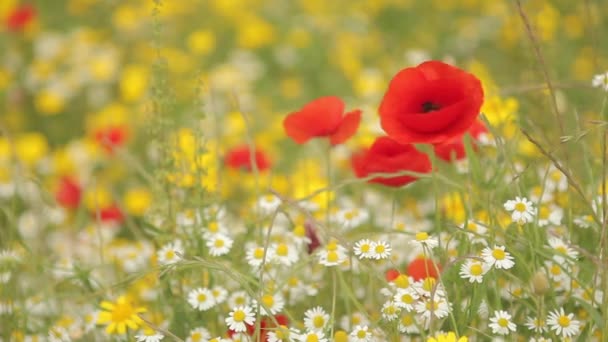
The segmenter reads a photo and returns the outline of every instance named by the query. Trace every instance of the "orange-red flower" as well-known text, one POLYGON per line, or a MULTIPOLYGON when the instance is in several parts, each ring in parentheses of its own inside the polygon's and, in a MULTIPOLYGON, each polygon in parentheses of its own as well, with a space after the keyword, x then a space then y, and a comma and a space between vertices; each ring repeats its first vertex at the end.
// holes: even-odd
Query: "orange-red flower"
POLYGON ((94 132, 95 138, 100 145, 109 153, 113 153, 115 148, 122 146, 126 143, 129 135, 128 129, 126 125, 114 125, 101 128, 94 132))
POLYGON ((60 181, 59 186, 55 194, 55 198, 60 205, 66 208, 73 209, 77 208, 80 202, 82 194, 82 188, 73 178, 69 177, 62 177, 60 181))
POLYGON ((407 268, 407 274, 411 277, 416 281, 424 279, 430 277, 434 278, 438 278, 438 275, 441 270, 441 266, 430 259, 422 257, 418 257, 409 264, 407 268))
MULTIPOLYGON (((224 162, 229 168, 243 170, 250 172, 253 168, 250 147, 247 145, 243 145, 235 147, 229 150, 225 157, 224 162)), ((256 148, 254 152, 256 166, 259 171, 265 171, 271 167, 271 163, 269 159, 265 153, 256 148)))
POLYGON ((474 122, 480 111, 484 96, 481 82, 473 75, 455 67, 439 61, 427 61, 415 67, 403 69, 393 78, 383 99, 379 109, 382 127, 390 137, 401 143, 442 143, 464 133, 474 122))
MULTIPOLYGON (((357 177, 362 178, 374 173, 396 173, 400 171, 411 171, 419 173, 425 173, 430 172, 432 168, 430 160, 427 155, 419 151, 412 144, 401 144, 388 137, 378 137, 369 149, 358 153, 353 156, 351 161, 355 173, 357 177)), ((373 178, 370 182, 383 184, 388 186, 399 187, 410 183, 418 179, 412 176, 404 175, 405 176, 383 177, 379 177, 373 178)))
MULTIPOLYGON (((434 150, 437 157, 446 161, 450 162, 450 161, 463 159, 466 155, 463 138, 464 138, 464 134, 434 146, 434 150)), ((476 120, 471 127, 467 131, 472 138, 473 148, 477 147, 476 143, 482 135, 489 132, 482 121, 476 120)))
POLYGON ((300 111, 289 114, 283 121, 283 125, 287 135, 293 139, 296 143, 301 144, 305 143, 312 138, 319 137, 325 137, 329 138, 332 145, 336 145, 344 142, 352 136, 356 131, 359 125, 361 117, 361 110, 355 110, 344 114, 345 104, 340 98, 333 96, 328 96, 316 99, 304 106, 300 111))
POLYGON ((14 9, 5 19, 5 24, 6 28, 10 31, 19 31, 24 29, 26 25, 34 19, 36 15, 36 10, 32 5, 28 4, 24 4, 14 9))

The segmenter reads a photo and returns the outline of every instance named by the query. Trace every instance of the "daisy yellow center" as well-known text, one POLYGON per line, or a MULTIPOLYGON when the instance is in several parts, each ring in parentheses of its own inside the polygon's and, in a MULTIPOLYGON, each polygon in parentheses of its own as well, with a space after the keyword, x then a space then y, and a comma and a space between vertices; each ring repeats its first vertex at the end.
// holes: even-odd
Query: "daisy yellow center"
POLYGON ((175 256, 175 252, 172 250, 167 250, 165 254, 165 258, 169 260, 173 259, 175 256))
POLYGON ((467 228, 468 230, 473 232, 477 232, 478 228, 476 224, 471 222, 470 222, 468 223, 467 224, 467 228))
POLYGON ((394 306, 388 306, 384 309, 384 313, 388 315, 393 315, 397 313, 397 308, 394 306))
POLYGON ((207 296, 203 293, 199 293, 201 294, 198 294, 197 299, 199 302, 203 302, 207 300, 207 296))
POLYGON ((190 339, 194 342, 198 342, 202 340, 202 334, 199 332, 194 332, 190 337, 190 339))
POLYGON ((299 237, 304 237, 306 235, 306 231, 305 227, 301 225, 297 225, 294 229, 294 234, 299 237))
POLYGON ((505 251, 504 251, 500 249, 494 249, 492 253, 492 256, 497 260, 503 260, 506 256, 505 251))
POLYGON ((562 173, 560 171, 554 170, 556 171, 551 172, 550 177, 552 180, 556 182, 560 180, 562 176, 562 173))
POLYGON ((434 311, 438 310, 439 306, 439 304, 435 301, 429 301, 427 302, 426 303, 426 309, 430 311, 434 311))
POLYGON ((244 320, 246 316, 245 312, 241 311, 243 310, 239 310, 234 313, 233 318, 235 322, 240 322, 244 321, 244 320))
POLYGON ((429 237, 428 233, 424 232, 420 232, 416 234, 415 237, 417 241, 424 241, 428 239, 429 237))
POLYGON ((267 294, 262 297, 262 303, 267 307, 272 307, 274 304, 274 299, 272 295, 267 294))
POLYGON ((509 321, 507 319, 503 318, 499 318, 497 321, 497 323, 500 327, 504 327, 502 328, 508 327, 508 325, 509 321))
POLYGON ((290 286, 294 287, 298 285, 299 283, 299 279, 296 277, 291 277, 288 282, 290 286))
POLYGON ((264 255, 264 249, 262 248, 256 248, 253 254, 254 254, 254 258, 258 259, 262 259, 264 255))
POLYGON ((318 342, 319 340, 316 334, 309 334, 306 338, 306 342, 318 342))
POLYGON ((409 304, 413 303, 414 299, 410 294, 403 294, 401 297, 401 301, 404 303, 409 304))
POLYGON ((335 241, 331 241, 333 242, 328 243, 326 247, 327 250, 329 251, 333 251, 337 250, 337 243, 335 241))
POLYGON ((414 323, 413 318, 411 315, 406 315, 402 317, 401 322, 404 326, 409 326, 413 324, 414 323))
POLYGON ((381 245, 383 244, 378 244, 375 248, 375 252, 379 254, 381 254, 385 252, 385 246, 381 245))
POLYGON ((289 337, 290 333, 286 326, 282 325, 281 326, 280 328, 276 330, 275 334, 277 338, 281 339, 285 339, 289 337))
POLYGON ((219 230, 219 226, 218 226, 217 222, 210 222, 208 226, 208 230, 215 233, 216 232, 219 230))
POLYGON ((288 248, 286 244, 279 244, 276 249, 276 254, 280 256, 287 256, 288 252, 288 248))
POLYGON ((478 276, 482 274, 483 273, 483 269, 481 265, 479 264, 472 264, 470 268, 470 273, 475 276, 478 276))
POLYGON ((329 251, 327 255, 327 260, 330 262, 337 262, 339 258, 338 257, 338 253, 334 251, 329 251))
POLYGON ((270 203, 274 202, 275 197, 272 195, 266 195, 264 198, 265 201, 269 203, 270 203))
POLYGON ((430 292, 433 288, 436 282, 435 278, 431 277, 427 277, 423 282, 423 289, 426 291, 430 292))
POLYGON ((515 204, 515 210, 519 212, 525 212, 527 208, 525 204, 520 202, 519 202, 515 204))
POLYGON ((357 210, 353 210, 345 213, 344 217, 346 218, 344 219, 350 220, 354 219, 358 214, 358 212, 357 210))
POLYGON ((234 298, 236 299, 234 300, 237 305, 244 305, 246 303, 246 299, 243 297, 236 297, 238 298, 234 298))
POLYGON ((567 254, 567 250, 565 246, 558 246, 554 249, 561 254, 567 254))
POLYGON ((320 316, 315 316, 313 319, 313 326, 316 328, 320 328, 324 327, 325 323, 325 321, 324 317, 320 316))
POLYGON ((549 218, 550 212, 550 210, 546 207, 541 207, 539 211, 539 216, 541 219, 545 219, 549 218))
POLYGON ((395 226, 395 229, 399 231, 404 231, 405 229, 405 224, 401 223, 397 223, 395 226))
POLYGON ((561 268, 557 265, 552 265, 551 269, 550 270, 551 274, 556 275, 560 275, 561 273, 561 268))
POLYGON ((357 333, 357 337, 361 339, 365 338, 367 334, 366 331, 362 330, 359 330, 357 333))
POLYGON ((215 241, 214 245, 216 248, 220 248, 224 247, 225 244, 223 240, 219 239, 218 239, 216 240, 215 241))
POLYGON ((370 251, 370 245, 366 243, 366 244, 361 245, 360 250, 364 253, 366 253, 370 251))
POLYGON ((564 328, 569 326, 571 322, 570 318, 566 316, 563 315, 558 318, 557 322, 561 327, 565 327, 564 328))

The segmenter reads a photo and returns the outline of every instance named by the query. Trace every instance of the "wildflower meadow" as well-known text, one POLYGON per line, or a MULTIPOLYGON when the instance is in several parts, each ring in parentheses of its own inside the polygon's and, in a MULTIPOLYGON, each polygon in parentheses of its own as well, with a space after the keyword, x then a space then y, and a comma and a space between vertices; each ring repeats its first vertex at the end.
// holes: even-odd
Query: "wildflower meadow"
POLYGON ((597 0, 0 0, 0 341, 277 342, 325 342, 608 341, 608 109, 608 1, 597 0))

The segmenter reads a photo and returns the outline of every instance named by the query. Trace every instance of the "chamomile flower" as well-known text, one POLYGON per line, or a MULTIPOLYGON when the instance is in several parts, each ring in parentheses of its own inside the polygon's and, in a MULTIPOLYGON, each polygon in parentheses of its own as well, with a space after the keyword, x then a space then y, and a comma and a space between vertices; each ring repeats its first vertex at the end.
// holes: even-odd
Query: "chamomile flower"
POLYGON ((394 303, 398 308, 402 308, 408 311, 413 310, 415 304, 419 296, 412 288, 399 288, 395 294, 393 298, 394 303))
POLYGON ((264 262, 264 260, 268 261, 273 259, 274 255, 273 252, 275 251, 271 248, 266 248, 258 246, 253 247, 248 249, 246 253, 246 258, 247 262, 251 267, 256 268, 260 267, 264 262))
POLYGON ((419 333, 418 323, 416 320, 416 316, 412 313, 404 312, 406 313, 403 313, 400 320, 399 319, 398 328, 399 332, 406 334, 412 334, 419 333))
POLYGON ((347 230, 355 228, 359 226, 367 220, 368 220, 369 216, 368 212, 363 209, 356 208, 354 209, 344 209, 340 210, 336 213, 334 218, 338 225, 342 227, 347 230))
POLYGON ((299 331, 294 328, 289 328, 283 325, 281 325, 275 329, 268 332, 267 335, 267 342, 292 342, 296 341, 299 335, 299 331))
POLYGON ((469 238, 473 242, 480 242, 485 243, 484 235, 487 233, 487 226, 475 221, 469 220, 460 226, 460 227, 466 231, 469 238))
POLYGON ((367 239, 363 239, 356 242, 353 248, 354 254, 361 259, 365 259, 373 257, 372 256, 373 243, 371 240, 367 239))
POLYGON ((539 207, 538 214, 539 219, 538 220, 538 226, 543 227, 550 225, 557 226, 561 224, 561 221, 563 217, 563 209, 555 205, 543 205, 539 207))
POLYGON ((216 302, 214 298, 213 294, 211 290, 207 288, 203 288, 199 287, 189 292, 188 297, 188 303, 195 309, 201 311, 205 311, 210 309, 216 305, 216 302))
POLYGON ((558 237, 549 237, 548 242, 549 246, 553 249, 555 253, 553 258, 557 263, 561 263, 565 262, 572 263, 578 258, 578 252, 572 248, 566 243, 558 237))
POLYGON ((468 279, 470 283, 482 283, 483 277, 487 272, 489 268, 488 264, 480 261, 471 259, 467 259, 462 265, 460 269, 459 275, 464 279, 468 279))
POLYGON ((511 333, 511 332, 515 332, 517 327, 515 323, 511 322, 512 316, 508 312, 501 310, 497 310, 499 311, 495 311, 494 316, 490 318, 490 322, 489 326, 492 330, 493 334, 503 335, 507 335, 511 333))
POLYGON ((159 342, 166 337, 162 334, 157 332, 152 333, 154 334, 147 335, 149 334, 144 334, 136 335, 135 337, 137 342, 159 342))
POLYGON ((547 271, 548 276, 554 281, 560 281, 569 279, 569 274, 568 276, 569 271, 568 264, 561 264, 551 261, 545 261, 545 267, 547 271))
POLYGON ((269 195, 262 196, 257 202, 259 207, 261 211, 264 215, 269 215, 275 212, 281 204, 281 199, 275 195, 273 194, 267 194, 269 195))
POLYGON ((518 224, 522 225, 526 223, 534 220, 534 216, 536 212, 532 202, 528 200, 524 197, 516 197, 516 200, 509 200, 503 205, 506 210, 511 212, 512 221, 518 224))
POLYGON ((323 332, 314 330, 316 331, 308 331, 298 336, 298 340, 302 342, 328 342, 328 339, 324 336, 323 332))
POLYGON ((386 259, 390 256, 392 249, 389 243, 385 241, 377 241, 372 243, 372 249, 370 253, 372 258, 377 260, 386 259))
POLYGON ((416 233, 415 238, 412 242, 414 244, 431 249, 437 247, 439 243, 438 242, 437 238, 433 237, 431 237, 428 233, 424 232, 420 232, 416 233))
POLYGON ((323 331, 329 322, 330 317, 325 311, 322 307, 318 306, 308 310, 304 314, 304 324, 307 330, 312 331, 323 331))
POLYGON ((401 311, 401 308, 397 306, 396 302, 391 300, 389 300, 383 304, 381 311, 383 319, 387 320, 388 321, 392 321, 398 318, 401 311))
POLYGON ((164 265, 168 265, 176 263, 181 260, 180 256, 184 254, 184 250, 182 246, 181 241, 177 240, 175 242, 169 243, 165 245, 158 251, 157 256, 159 264, 164 265))
POLYGON ((280 264, 286 266, 290 266, 297 262, 299 259, 298 253, 296 248, 294 245, 286 243, 279 243, 272 246, 272 251, 273 259, 274 263, 280 264))
POLYGON ((206 245, 209 249, 209 254, 213 256, 219 256, 227 254, 230 250, 233 244, 233 240, 226 235, 221 233, 217 233, 212 235, 207 238, 206 245))
POLYGON ((547 331, 547 328, 544 320, 540 318, 530 317, 528 317, 524 325, 530 330, 536 333, 543 333, 547 331))
POLYGON ((329 267, 336 266, 341 264, 347 261, 347 252, 346 248, 340 245, 335 241, 331 241, 322 249, 318 253, 319 260, 319 264, 329 267))
POLYGON ((72 341, 72 340, 66 328, 59 326, 54 326, 49 329, 48 336, 48 341, 53 342, 68 342, 72 341))
POLYGON ((250 298, 248 294, 244 291, 236 291, 231 294, 228 299, 228 304, 230 307, 243 306, 249 305, 250 302, 250 298))
POLYGON ((255 314, 252 309, 248 306, 237 306, 229 313, 229 317, 226 318, 225 321, 229 329, 235 332, 245 332, 247 329, 247 325, 252 325, 255 321, 255 314))
POLYGON ((513 267, 515 263, 513 260, 514 259, 509 253, 505 251, 505 247, 496 245, 492 248, 486 247, 482 252, 482 257, 485 263, 498 269, 509 269, 513 267))
POLYGON ((547 320, 547 326, 557 335, 561 335, 562 338, 566 338, 574 336, 579 333, 580 329, 580 322, 574 318, 574 314, 570 313, 565 315, 564 309, 560 308, 559 310, 555 310, 549 313, 547 320))
POLYGON ((545 187, 546 191, 551 192, 555 191, 562 192, 566 191, 568 188, 568 180, 566 176, 557 168, 553 164, 549 168, 547 176, 545 183, 545 187))
POLYGON ((606 73, 597 74, 593 76, 591 83, 592 87, 599 88, 603 90, 608 92, 608 72, 604 72, 606 73))
POLYGON ((451 310, 450 304, 445 299, 437 296, 430 298, 425 298, 421 300, 416 303, 415 308, 416 312, 420 314, 423 319, 430 320, 431 316, 433 316, 438 319, 442 318, 447 317, 451 310))
POLYGON ((209 341, 211 338, 210 332, 205 328, 203 327, 199 327, 192 329, 189 333, 188 337, 187 337, 185 342, 200 342, 209 341))
POLYGON ((371 332, 369 331, 367 326, 363 326, 357 325, 349 335, 349 341, 358 342, 371 342, 373 339, 371 332))
POLYGON ((221 286, 214 286, 211 290, 215 303, 218 304, 225 302, 228 296, 228 291, 224 288, 221 286))
POLYGON ((259 301, 262 305, 260 308, 261 313, 264 315, 274 315, 282 311, 285 305, 284 297, 279 293, 275 293, 273 294, 265 294, 261 297, 259 301))

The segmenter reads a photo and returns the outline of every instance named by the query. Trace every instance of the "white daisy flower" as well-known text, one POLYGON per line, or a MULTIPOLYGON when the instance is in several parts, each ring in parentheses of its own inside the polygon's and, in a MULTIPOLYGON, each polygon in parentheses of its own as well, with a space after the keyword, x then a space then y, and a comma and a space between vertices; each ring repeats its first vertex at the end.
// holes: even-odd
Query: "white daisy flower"
POLYGON ((509 200, 503 205, 506 210, 511 212, 511 217, 514 222, 521 225, 534 220, 534 216, 536 212, 532 202, 528 200, 524 197, 516 197, 516 200, 509 200))
POLYGON ((225 321, 229 329, 235 332, 245 332, 247 329, 247 325, 252 325, 255 321, 255 314, 252 309, 248 306, 237 306, 229 313, 229 317, 226 318, 225 321))
POLYGON ((386 259, 390 256, 392 249, 389 243, 385 241, 377 241, 372 243, 371 258, 378 260, 385 259, 386 259))
POLYGON ((546 191, 542 186, 535 186, 530 190, 529 197, 530 201, 534 203, 539 203, 544 204, 552 202, 554 198, 554 194, 551 192, 546 191))
POLYGON ((569 274, 570 270, 567 263, 561 264, 551 261, 545 261, 545 266, 548 275, 554 282, 567 280, 570 278, 569 274))
POLYGON ((248 294, 244 291, 236 291, 231 294, 228 299, 228 304, 230 307, 243 306, 249 305, 250 302, 250 298, 248 294))
POLYGON ((366 316, 361 313, 361 312, 356 311, 354 312, 353 312, 349 315, 343 315, 340 320, 340 327, 345 330, 351 330, 352 326, 363 325, 368 325, 369 321, 366 316))
POLYGON ((419 333, 419 330, 418 325, 416 320, 416 316, 412 313, 404 312, 400 320, 399 321, 398 328, 399 332, 406 334, 412 334, 419 333))
POLYGON ((356 342, 369 342, 373 341, 373 338, 371 332, 369 331, 367 326, 363 326, 357 325, 349 335, 349 341, 356 342))
POLYGON ((263 247, 255 246, 248 249, 246 253, 246 259, 248 264, 255 269, 261 266, 264 262, 265 259, 267 262, 273 259, 274 255, 274 251, 271 247, 266 249, 263 247))
POLYGON ((592 87, 599 88, 603 90, 608 92, 608 72, 604 72, 606 73, 597 74, 593 76, 591 83, 592 87))
POLYGON ((416 233, 415 238, 412 242, 414 244, 431 249, 437 247, 439 243, 438 242, 437 238, 429 236, 429 234, 425 232, 420 232, 416 233))
POLYGON ((558 206, 554 205, 546 206, 548 205, 544 205, 539 207, 538 214, 539 219, 537 224, 541 227, 544 227, 548 225, 559 226, 561 223, 563 216, 563 209, 558 206))
POLYGON ((381 310, 383 318, 388 321, 392 321, 396 319, 399 315, 401 311, 401 308, 397 306, 396 302, 389 300, 383 304, 383 306, 381 310))
POLYGON ((398 308, 402 308, 408 311, 412 311, 417 300, 420 296, 411 288, 399 288, 393 297, 393 301, 398 308))
POLYGON ((574 314, 570 313, 565 315, 564 309, 560 307, 559 311, 557 310, 550 312, 547 318, 547 325, 555 334, 564 338, 571 337, 577 335, 580 331, 580 322, 574 318, 574 314))
POLYGON ((475 283, 473 282, 482 283, 483 281, 483 276, 488 272, 489 268, 488 264, 480 261, 471 259, 467 259, 462 265, 459 273, 462 279, 468 279, 470 283, 475 283))
POLYGON ((347 261, 347 249, 336 242, 335 241, 331 241, 322 249, 318 252, 319 264, 329 267, 336 266, 341 264, 347 261))
POLYGON ((285 305, 284 297, 279 293, 275 293, 273 294, 265 294, 261 297, 259 301, 262 305, 260 308, 260 312, 264 315, 274 315, 282 311, 285 305))
POLYGON ((289 328, 283 325, 281 325, 275 329, 268 332, 267 335, 267 342, 292 342, 296 341, 300 333, 297 329, 293 328, 289 328))
POLYGON ((207 288, 200 287, 190 291, 188 295, 188 303, 195 309, 201 311, 205 311, 211 308, 216 305, 216 302, 213 295, 212 291, 207 288))
POLYGON ((189 333, 188 337, 187 337, 185 342, 200 342, 209 341, 211 338, 210 332, 205 328, 203 327, 199 327, 192 329, 189 333))
POLYGON ((209 239, 216 234, 228 234, 228 230, 223 222, 221 221, 212 220, 207 223, 202 229, 202 234, 203 238, 207 240, 209 239))
POLYGON ((553 249, 555 253, 553 259, 558 263, 562 263, 566 262, 569 263, 573 263, 577 259, 579 255, 577 251, 569 246, 569 245, 559 238, 557 237, 549 237, 548 242, 549 246, 553 249))
POLYGON ((299 259, 298 253, 296 248, 294 245, 286 243, 273 244, 272 248, 273 262, 279 264, 286 266, 290 266, 297 262, 299 259))
POLYGON ((556 191, 561 192, 565 192, 568 188, 568 180, 566 176, 558 169, 554 165, 550 165, 549 169, 545 183, 545 187, 546 191, 551 192, 556 191))
POLYGON ((353 250, 355 255, 361 259, 365 259, 373 257, 372 256, 373 243, 371 240, 367 239, 362 239, 358 241, 354 244, 353 250))
POLYGON ((162 247, 157 253, 157 258, 160 265, 168 265, 176 263, 181 260, 181 255, 185 254, 182 246, 181 241, 177 240, 167 244, 162 247))
POLYGON ((319 342, 328 342, 328 340, 321 331, 308 331, 298 336, 298 341, 305 342, 312 342, 310 341, 319 342))
POLYGON ((304 314, 304 325, 308 331, 323 331, 329 322, 330 316, 326 313, 322 307, 318 306, 308 310, 304 314))
POLYGON ((363 223, 368 220, 369 216, 368 212, 365 210, 356 208, 354 209, 344 209, 340 210, 335 214, 333 218, 337 224, 347 230, 355 228, 359 226, 363 223))
POLYGON ((415 308, 416 312, 421 315, 422 318, 426 320, 430 320, 432 314, 435 318, 440 319, 448 316, 451 310, 451 305, 443 298, 437 296, 433 298, 425 298, 421 300, 416 303, 415 308))
POLYGON ((524 325, 530 330, 536 333, 543 333, 547 331, 547 328, 544 320, 540 318, 530 317, 528 317, 524 325))
POLYGON ((209 249, 210 255, 215 256, 219 256, 227 254, 230 250, 233 244, 233 240, 228 236, 221 233, 217 233, 207 237, 206 245, 209 249))
POLYGON ((222 287, 220 286, 216 286, 211 289, 211 290, 214 300, 216 304, 220 304, 226 301, 228 295, 228 291, 222 287))
POLYGON ((494 312, 494 317, 490 318, 490 322, 489 326, 492 330, 492 334, 507 335, 511 333, 511 332, 515 332, 517 327, 515 323, 511 322, 511 315, 505 311, 499 310, 494 312))
POLYGON ((281 199, 275 195, 273 194, 267 194, 269 195, 262 196, 258 201, 258 205, 261 210, 262 214, 267 215, 273 214, 278 208, 281 204, 281 199))
POLYGON ((484 237, 487 232, 487 226, 475 221, 469 220, 463 224, 459 227, 467 231, 467 235, 472 242, 478 242, 487 243, 484 237))
POLYGON ((160 342, 163 338, 164 340, 164 335, 160 333, 156 332, 154 332, 154 333, 150 335, 146 334, 142 334, 138 335, 135 336, 137 342, 160 342))
POLYGON ((510 253, 506 252, 504 246, 499 246, 495 245, 492 249, 488 247, 484 248, 481 255, 485 263, 498 269, 509 269, 513 267, 515 263, 513 258, 510 253))

